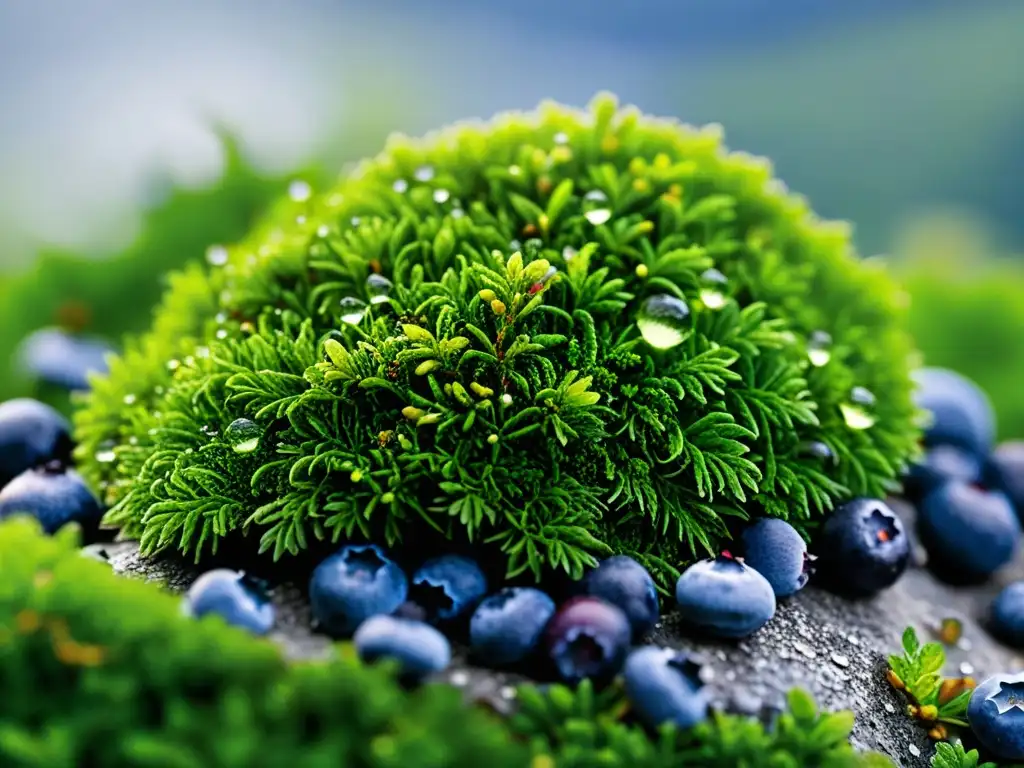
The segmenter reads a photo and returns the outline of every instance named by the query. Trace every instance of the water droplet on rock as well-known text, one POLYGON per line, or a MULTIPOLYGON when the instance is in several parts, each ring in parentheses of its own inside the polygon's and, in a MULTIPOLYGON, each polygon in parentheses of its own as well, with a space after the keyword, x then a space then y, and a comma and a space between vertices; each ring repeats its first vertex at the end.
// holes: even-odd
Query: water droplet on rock
POLYGON ((367 276, 366 285, 367 292, 371 304, 380 304, 388 301, 390 292, 394 286, 392 282, 384 276, 374 273, 367 276))
POLYGON ((849 659, 845 656, 838 654, 832 653, 831 658, 832 662, 839 666, 843 668, 847 668, 851 665, 849 659))
POLYGON ((366 304, 358 298, 352 297, 345 297, 340 300, 341 313, 341 320, 347 324, 356 325, 360 323, 365 315, 367 310, 366 304))
POLYGON ((822 331, 815 331, 809 337, 807 351, 808 357, 812 365, 816 367, 822 367, 829 363, 831 356, 832 337, 827 333, 822 331))
POLYGON ((688 305, 680 298, 667 294, 660 294, 647 298, 642 304, 636 322, 642 336, 649 345, 657 349, 669 349, 683 342, 690 332, 689 316, 690 312, 688 305))
POLYGON ((450 682, 453 686, 460 687, 465 687, 469 682, 469 676, 467 672, 460 670, 452 673, 450 678, 450 682))
POLYGON ((959 669, 961 674, 965 676, 971 676, 975 671, 975 669, 971 663, 965 661, 960 664, 959 669))
POLYGON ((908 746, 908 750, 911 755, 915 757, 921 757, 921 751, 915 744, 911 744, 908 746))
POLYGON ((234 421, 225 430, 225 438, 236 453, 245 454, 251 453, 258 449, 263 432, 262 428, 258 424, 248 419, 242 418, 234 421))

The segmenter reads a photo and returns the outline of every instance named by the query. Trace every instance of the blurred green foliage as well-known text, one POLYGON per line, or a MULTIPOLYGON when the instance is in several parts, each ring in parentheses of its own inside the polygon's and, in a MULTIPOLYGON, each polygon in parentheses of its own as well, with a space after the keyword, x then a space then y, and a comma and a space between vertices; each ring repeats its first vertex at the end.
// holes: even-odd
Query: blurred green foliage
POLYGON ((951 368, 971 378, 987 391, 996 409, 999 435, 1003 439, 1024 436, 1024 399, 1021 395, 1024 378, 1024 261, 995 254, 984 233, 969 221, 944 215, 915 227, 902 238, 894 250, 895 267, 911 299, 910 326, 926 365, 951 368))

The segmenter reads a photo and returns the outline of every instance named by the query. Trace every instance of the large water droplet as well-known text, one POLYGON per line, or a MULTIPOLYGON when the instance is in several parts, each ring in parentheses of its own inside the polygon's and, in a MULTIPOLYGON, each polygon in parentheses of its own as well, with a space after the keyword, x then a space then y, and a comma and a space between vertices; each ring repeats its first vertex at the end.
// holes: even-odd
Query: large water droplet
POLYGON ((211 266, 222 266, 227 263, 229 254, 226 248, 221 245, 211 245, 206 252, 206 259, 211 266))
POLYGON ((553 139, 555 144, 562 145, 566 144, 570 141, 568 135, 564 132, 559 132, 554 135, 553 139))
POLYGON ((427 182, 433 179, 435 174, 435 171, 433 167, 429 165, 423 165, 416 169, 414 176, 417 181, 423 182, 427 182))
POLYGON ((251 453, 258 449, 263 432, 262 428, 254 422, 248 419, 242 418, 234 421, 225 429, 225 438, 236 453, 245 454, 251 453))
POLYGON ((404 179, 398 179, 394 181, 392 186, 393 190, 397 193, 402 194, 407 191, 409 186, 407 181, 404 179))
POLYGON ((823 331, 815 331, 809 336, 807 351, 808 357, 812 365, 816 367, 821 367, 827 365, 831 358, 831 351, 832 339, 830 335, 823 331))
MULTIPOLYGON (((448 190, 439 188, 433 191, 433 199, 435 203, 442 204, 448 201, 450 197, 450 193, 448 190)), ((453 213, 454 216, 454 210, 453 213)))
POLYGON ((137 402, 137 398, 135 394, 128 394, 124 396, 123 401, 125 405, 133 405, 137 402))
POLYGON ((371 273, 367 278, 366 283, 366 290, 371 304, 380 304, 388 301, 390 292, 394 287, 392 282, 384 276, 375 273, 371 273))
POLYGON ((592 224, 596 226, 603 224, 610 220, 612 212, 608 204, 608 199, 606 194, 600 190, 593 190, 584 195, 583 202, 584 217, 592 224))
POLYGON ((722 286, 726 285, 728 281, 724 274, 717 269, 711 268, 702 273, 701 278, 706 285, 701 288, 699 295, 702 303, 709 309, 721 309, 726 303, 726 297, 722 290, 722 286))
POLYGON ((312 190, 309 184, 302 180, 294 180, 289 186, 288 192, 290 197, 297 202, 305 202, 312 196, 312 190))
POLYGON ((858 386, 850 390, 850 403, 843 403, 839 406, 845 422, 850 429, 863 430, 873 427, 876 422, 876 417, 870 412, 876 401, 875 395, 864 387, 858 386))
POLYGON ((354 297, 345 297, 340 300, 341 313, 341 320, 348 324, 357 325, 361 322, 367 311, 367 307, 365 303, 359 299, 354 297))
POLYGON ((669 349, 683 342, 690 332, 689 316, 690 310, 686 302, 679 298, 668 294, 659 294, 646 299, 642 305, 636 321, 642 336, 649 345, 658 349, 669 349))
POLYGON ((221 328, 216 331, 215 335, 217 339, 222 340, 226 339, 228 337, 228 333, 227 329, 221 328))

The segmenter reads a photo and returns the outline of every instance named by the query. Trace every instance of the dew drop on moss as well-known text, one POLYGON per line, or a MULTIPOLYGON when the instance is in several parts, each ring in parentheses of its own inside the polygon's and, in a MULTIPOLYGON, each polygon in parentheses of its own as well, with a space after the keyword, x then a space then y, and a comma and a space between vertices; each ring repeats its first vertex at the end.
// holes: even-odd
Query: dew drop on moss
POLYGON ((124 396, 123 401, 125 405, 134 405, 137 400, 136 394, 128 394, 124 396))
POLYGON ((407 191, 409 187, 408 182, 404 179, 396 179, 393 184, 392 187, 395 192, 399 194, 403 194, 407 191))
POLYGON ((583 202, 584 217, 592 224, 596 226, 603 224, 610 220, 612 212, 608 204, 608 199, 606 194, 600 190, 593 190, 585 194, 583 202))
MULTIPOLYGON (((447 189, 438 189, 434 190, 433 195, 433 199, 435 203, 442 204, 448 201, 450 197, 450 193, 447 189)), ((454 210, 453 213, 454 216, 454 210)))
POLYGON ((96 462, 103 464, 113 463, 116 459, 116 454, 112 447, 105 447, 96 453, 95 458, 96 462))
POLYGON ((414 176, 417 181, 423 182, 427 182, 433 179, 435 174, 435 171, 433 167, 429 165, 423 165, 416 169, 414 176))
POLYGON ((222 328, 217 331, 215 335, 218 340, 225 340, 228 336, 228 332, 226 329, 222 328))
POLYGON ((807 352, 811 364, 816 367, 822 367, 828 364, 831 359, 831 351, 832 339, 830 335, 823 331, 814 331, 809 338, 807 352))
POLYGON ((686 302, 679 298, 668 294, 660 294, 647 298, 642 304, 636 322, 642 336, 649 345, 658 349, 667 349, 677 346, 686 338, 690 331, 689 322, 690 311, 686 302))
POLYGON ((310 186, 307 182, 300 180, 294 180, 289 186, 288 194, 295 202, 305 202, 312 196, 312 190, 310 186))
POLYGON ((610 209, 602 208, 585 212, 584 216, 590 224, 597 226, 605 223, 610 220, 612 213, 610 209))
POLYGON ((366 285, 367 294, 369 298, 370 304, 380 304, 388 301, 390 292, 394 287, 392 282, 384 276, 374 273, 367 276, 366 285))
POLYGON ((876 401, 874 394, 864 387, 858 386, 852 389, 850 393, 850 402, 840 404, 840 409, 846 424, 850 429, 863 430, 872 427, 876 422, 876 417, 870 412, 876 401))
POLYGON ((346 297, 341 299, 340 303, 341 313, 341 320, 347 324, 358 325, 366 314, 367 308, 364 302, 354 297, 346 297))
POLYGON ((713 310, 722 308, 726 302, 726 297, 722 290, 722 286, 726 285, 728 281, 724 274, 717 269, 711 268, 702 273, 701 278, 705 284, 700 291, 700 298, 702 303, 708 308, 713 310))
POLYGON ((564 145, 568 143, 569 139, 568 135, 564 132, 558 132, 553 136, 554 143, 560 145, 564 145))
POLYGON ((212 266, 224 266, 228 260, 228 251, 223 245, 211 245, 206 252, 206 258, 208 263, 212 266))
POLYGON ((233 421, 225 430, 225 438, 236 453, 245 454, 251 453, 258 449, 262 435, 262 429, 253 421, 244 418, 233 421))

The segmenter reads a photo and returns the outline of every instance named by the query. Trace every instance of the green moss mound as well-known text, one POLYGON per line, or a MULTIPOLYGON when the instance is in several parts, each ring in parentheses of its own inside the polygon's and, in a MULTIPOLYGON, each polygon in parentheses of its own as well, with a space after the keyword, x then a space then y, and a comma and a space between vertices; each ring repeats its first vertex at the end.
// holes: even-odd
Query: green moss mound
POLYGON ((320 194, 298 185, 269 220, 205 275, 182 275, 128 376, 115 375, 79 413, 80 461, 114 506, 107 519, 142 540, 146 552, 175 547, 198 557, 227 538, 251 539, 278 558, 326 541, 365 537, 395 545, 490 546, 510 576, 560 569, 574 575, 611 551, 631 553, 666 581, 699 552, 716 550, 728 533, 727 520, 759 515, 783 516, 805 531, 837 502, 854 495, 881 495, 891 488, 916 443, 907 364, 911 352, 898 293, 880 266, 855 259, 845 225, 818 221, 803 199, 788 194, 762 159, 723 150, 720 132, 645 117, 602 95, 583 113, 556 106, 448 129, 419 142, 395 137, 382 154, 320 194))

